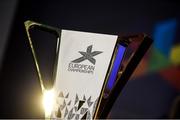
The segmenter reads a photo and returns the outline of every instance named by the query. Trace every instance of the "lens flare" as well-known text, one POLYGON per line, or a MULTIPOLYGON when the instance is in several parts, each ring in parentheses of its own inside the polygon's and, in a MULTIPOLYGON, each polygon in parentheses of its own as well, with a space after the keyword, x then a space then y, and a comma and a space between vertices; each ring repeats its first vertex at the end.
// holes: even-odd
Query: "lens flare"
POLYGON ((46 117, 50 118, 53 107, 54 101, 54 90, 52 89, 50 90, 45 90, 43 93, 43 104, 45 112, 45 117, 48 118, 46 117))

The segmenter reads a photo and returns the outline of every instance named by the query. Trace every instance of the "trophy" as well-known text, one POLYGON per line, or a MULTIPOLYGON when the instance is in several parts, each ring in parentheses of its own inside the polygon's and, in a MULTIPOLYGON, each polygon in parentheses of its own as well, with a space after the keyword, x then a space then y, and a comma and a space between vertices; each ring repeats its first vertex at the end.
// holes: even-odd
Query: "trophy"
POLYGON ((29 43, 38 75, 43 95, 43 103, 45 111, 45 118, 49 118, 74 119, 87 119, 102 118, 106 118, 110 110, 118 95, 143 56, 148 49, 152 42, 150 38, 144 34, 141 34, 132 36, 120 37, 116 35, 111 35, 96 33, 85 32, 69 30, 60 29, 35 22, 27 20, 29 21, 25 21, 25 26, 28 38, 29 43), (52 79, 53 83, 50 88, 45 87, 44 80, 42 76, 42 71, 35 48, 29 30, 37 29, 48 32, 52 34, 56 37, 55 54, 54 64, 52 74, 52 79), (127 61, 125 56, 127 52, 128 48, 133 41, 140 41, 137 48, 127 61))

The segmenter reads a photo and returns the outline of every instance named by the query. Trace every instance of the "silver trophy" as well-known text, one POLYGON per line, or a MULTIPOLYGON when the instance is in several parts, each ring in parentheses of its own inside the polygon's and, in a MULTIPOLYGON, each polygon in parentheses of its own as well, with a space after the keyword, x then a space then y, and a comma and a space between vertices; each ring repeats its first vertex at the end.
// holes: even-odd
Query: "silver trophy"
POLYGON ((25 26, 34 61, 39 79, 43 95, 44 96, 43 101, 45 112, 45 118, 49 118, 76 119, 87 119, 102 118, 106 118, 110 110, 118 95, 129 78, 132 73, 152 42, 152 40, 144 34, 135 35, 135 36, 120 37, 117 35, 110 35, 97 33, 85 32, 69 30, 60 29, 38 23, 31 21, 26 21, 25 26), (42 71, 39 60, 34 47, 34 43, 31 36, 30 30, 37 29, 48 32, 52 34, 56 37, 55 53, 54 62, 51 81, 54 81, 50 88, 45 87, 44 79, 42 75, 42 71), (139 42, 137 49, 133 51, 128 60, 125 56, 131 43, 134 41, 139 42))

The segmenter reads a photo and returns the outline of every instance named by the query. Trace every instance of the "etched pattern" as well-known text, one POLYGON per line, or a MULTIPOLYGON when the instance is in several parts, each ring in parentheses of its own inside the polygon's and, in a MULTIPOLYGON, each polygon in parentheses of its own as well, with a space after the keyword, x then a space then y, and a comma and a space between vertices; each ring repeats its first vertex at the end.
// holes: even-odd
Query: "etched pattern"
POLYGON ((93 101, 91 96, 88 96, 84 95, 80 97, 79 98, 78 94, 75 95, 73 100, 71 100, 69 96, 72 94, 68 93, 64 94, 63 92, 59 92, 58 96, 56 100, 56 104, 55 107, 56 107, 52 114, 52 118, 56 118, 71 119, 77 119, 75 120, 82 119, 88 119, 88 120, 92 119, 93 116, 92 116, 96 108, 96 103, 97 105, 98 97, 97 99, 93 101))

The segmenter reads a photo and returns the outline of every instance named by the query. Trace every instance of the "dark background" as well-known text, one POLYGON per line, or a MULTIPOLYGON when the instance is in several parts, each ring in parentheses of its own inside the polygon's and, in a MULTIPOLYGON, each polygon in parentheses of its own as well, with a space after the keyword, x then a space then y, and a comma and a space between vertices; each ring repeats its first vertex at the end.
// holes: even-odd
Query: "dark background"
MULTIPOLYGON (((56 27, 66 29, 84 31, 102 33, 125 35, 123 34, 146 33, 150 36, 153 36, 154 25, 159 22, 174 18, 179 22, 180 20, 180 3, 174 0, 162 0, 158 1, 156 0, 146 1, 142 0, 134 1, 127 0, 115 1, 73 1, 51 0, 52 1, 44 0, 40 1, 34 0, 0 0, 0 33, 0 69, 1 67, 0 76, 0 118, 40 118, 45 117, 41 105, 41 91, 38 79, 28 43, 26 39, 27 39, 24 26, 24 21, 31 20, 56 27)), ((150 73, 150 74, 143 76, 139 81, 134 84, 134 81, 128 83, 123 92, 118 99, 116 104, 111 113, 110 118, 168 118, 169 110, 174 97, 177 96, 178 92, 155 73, 150 73), (159 97, 159 94, 166 92, 167 97, 159 97), (146 85, 153 86, 147 89, 146 85), (144 90, 146 92, 138 94, 144 90), (136 84, 140 85, 141 89, 137 89, 140 88, 136 84), (144 99, 144 103, 140 100, 144 99), (160 104, 165 100, 164 104, 160 104)), ((179 26, 178 23, 177 32, 173 44, 178 44, 180 39, 179 26)), ((43 48, 51 48, 52 44, 45 40, 43 48)), ((47 64, 47 68, 51 66, 47 64)))

